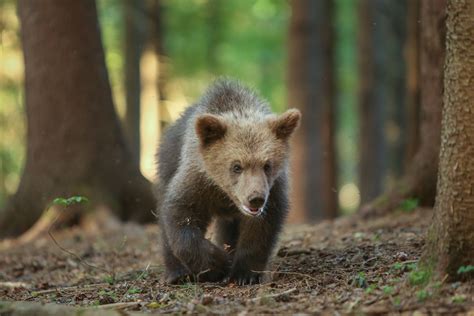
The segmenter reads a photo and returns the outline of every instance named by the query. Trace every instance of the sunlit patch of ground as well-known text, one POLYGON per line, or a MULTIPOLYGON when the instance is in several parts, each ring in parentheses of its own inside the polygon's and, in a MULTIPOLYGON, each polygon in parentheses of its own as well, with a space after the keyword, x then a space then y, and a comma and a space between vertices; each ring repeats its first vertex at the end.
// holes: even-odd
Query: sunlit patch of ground
POLYGON ((409 214, 399 213, 380 219, 369 221, 351 222, 344 218, 333 222, 326 222, 313 226, 308 225, 288 226, 281 242, 279 249, 267 274, 269 279, 264 285, 242 286, 218 284, 188 284, 177 286, 166 286, 161 279, 163 271, 159 255, 158 230, 156 226, 143 227, 129 224, 119 230, 88 233, 84 235, 77 229, 54 235, 62 246, 80 256, 82 261, 62 251, 48 238, 41 239, 32 244, 5 250, 0 253, 0 300, 13 301, 47 302, 70 305, 120 309, 127 311, 216 313, 291 313, 300 312, 385 313, 412 312, 416 310, 431 313, 461 313, 474 312, 474 283, 437 283, 427 284, 424 272, 417 269, 416 265, 423 247, 424 232, 431 217, 430 210, 417 210, 409 214))

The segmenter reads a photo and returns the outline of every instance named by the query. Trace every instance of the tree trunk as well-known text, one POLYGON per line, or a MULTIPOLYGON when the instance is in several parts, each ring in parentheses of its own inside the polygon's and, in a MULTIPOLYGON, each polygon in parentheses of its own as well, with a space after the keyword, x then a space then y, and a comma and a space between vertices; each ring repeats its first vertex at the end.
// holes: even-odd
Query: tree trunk
POLYGON ((404 148, 402 133, 404 129, 404 114, 403 110, 405 85, 404 80, 404 63, 402 49, 405 36, 404 18, 406 9, 406 1, 391 1, 387 0, 375 1, 361 0, 358 4, 359 24, 359 59, 358 63, 360 83, 359 89, 360 137, 360 153, 359 184, 362 203, 369 201, 381 193, 386 185, 388 177, 395 177, 401 174, 404 148))
POLYGON ((151 7, 151 30, 150 34, 151 36, 150 41, 154 47, 155 53, 158 59, 157 82, 157 87, 156 87, 159 97, 159 101, 158 105, 159 109, 159 115, 160 133, 166 128, 169 123, 164 119, 166 96, 165 85, 166 87, 167 75, 166 54, 164 46, 164 24, 163 17, 165 8, 164 8, 161 0, 152 0, 151 7))
POLYGON ((56 197, 78 194, 89 197, 93 205, 110 209, 122 219, 151 220, 154 203, 150 184, 141 175, 125 144, 113 104, 100 35, 95 2, 91 0, 47 0, 39 1, 19 0, 19 11, 25 66, 25 96, 27 120, 27 154, 26 163, 18 191, 9 201, 6 208, 0 215, 0 236, 6 236, 21 233, 33 225, 50 201, 56 197))
POLYGON ((406 131, 404 134, 406 142, 405 147, 404 166, 406 171, 419 146, 420 138, 419 134, 420 126, 420 87, 419 82, 420 70, 419 61, 420 57, 419 48, 420 26, 419 28, 420 14, 420 0, 410 0, 407 4, 407 33, 405 47, 406 73, 406 90, 405 113, 406 131))
POLYGON ((124 6, 125 28, 125 81, 126 103, 126 109, 124 127, 128 142, 133 156, 138 164, 140 160, 140 99, 141 89, 140 66, 140 59, 142 54, 145 38, 144 34, 146 25, 145 24, 146 20, 144 15, 145 7, 143 0, 124 0, 124 6))
POLYGON ((334 218, 337 214, 336 185, 336 168, 334 138, 334 106, 333 51, 332 0, 317 1, 307 0, 303 1, 293 0, 292 5, 292 13, 289 38, 289 77, 288 81, 289 91, 289 105, 297 107, 302 111, 303 116, 302 123, 295 136, 294 147, 292 158, 293 180, 292 212, 290 214, 290 221, 301 221, 308 218, 313 220, 328 218, 334 218))
POLYGON ((474 147, 473 139, 474 131, 474 91, 473 87, 474 75, 474 2, 467 0, 449 0, 447 7, 447 23, 445 77, 444 83, 445 89, 443 115, 442 119, 441 146, 439 166, 438 187, 433 222, 427 236, 427 245, 423 258, 424 263, 434 268, 438 277, 443 278, 447 273, 452 280, 462 278, 463 274, 456 273, 460 266, 472 265, 474 261, 474 147))
POLYGON ((436 182, 438 171, 438 162, 440 138, 441 115, 443 92, 443 69, 445 50, 445 16, 446 4, 445 0, 434 1, 422 0, 420 12, 421 20, 420 48, 421 98, 420 146, 402 179, 389 191, 361 208, 361 215, 366 216, 373 216, 383 214, 398 207, 403 200, 409 198, 417 198, 421 205, 432 206, 436 193, 436 182))

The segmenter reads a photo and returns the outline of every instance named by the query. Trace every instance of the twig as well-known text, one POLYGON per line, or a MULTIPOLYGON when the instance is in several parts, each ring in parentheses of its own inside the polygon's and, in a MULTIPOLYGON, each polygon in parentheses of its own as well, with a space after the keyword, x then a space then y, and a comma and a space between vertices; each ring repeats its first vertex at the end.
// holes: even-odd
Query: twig
POLYGON ((143 277, 150 267, 151 265, 151 263, 148 263, 145 269, 132 281, 130 285, 126 290, 122 297, 122 301, 128 293, 129 290, 135 285, 136 281, 143 277))
POLYGON ((93 288, 97 287, 104 286, 108 285, 108 283, 100 283, 96 284, 91 284, 79 286, 61 287, 56 287, 58 288, 44 290, 38 291, 34 291, 36 295, 40 295, 52 293, 59 291, 66 291, 78 289, 78 288, 83 289, 93 288))
POLYGON ((56 217, 48 229, 47 233, 58 248, 63 251, 77 259, 80 263, 88 267, 100 270, 109 274, 110 272, 105 268, 97 266, 90 264, 81 258, 80 256, 73 252, 61 246, 57 241, 52 234, 51 230, 53 229, 54 225, 57 221, 61 215, 61 211, 56 217))
POLYGON ((0 282, 0 287, 15 288, 24 288, 28 289, 31 288, 31 285, 28 284, 23 282, 0 282))
POLYGON ((296 289, 298 288, 292 288, 285 291, 278 293, 271 294, 263 296, 256 297, 252 299, 251 299, 248 301, 255 302, 259 301, 262 299, 272 298, 276 298, 281 296, 290 294, 298 290, 296 289))
POLYGON ((119 309, 126 308, 126 307, 139 305, 143 302, 120 302, 116 303, 108 304, 96 306, 96 308, 101 309, 119 309))
POLYGON ((275 271, 268 270, 258 271, 252 270, 252 272, 261 273, 281 274, 293 275, 309 278, 315 281, 317 281, 319 280, 315 278, 308 274, 295 272, 291 272, 275 271))

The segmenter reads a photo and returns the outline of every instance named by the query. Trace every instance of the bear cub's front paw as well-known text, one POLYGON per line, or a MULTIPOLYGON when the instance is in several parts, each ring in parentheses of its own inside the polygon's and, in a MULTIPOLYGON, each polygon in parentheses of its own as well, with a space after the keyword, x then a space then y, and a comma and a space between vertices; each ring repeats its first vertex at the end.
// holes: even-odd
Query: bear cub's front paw
POLYGON ((240 285, 249 285, 258 284, 263 282, 263 274, 260 272, 253 271, 245 269, 240 269, 236 270, 234 269, 228 279, 228 282, 231 282, 240 285))
POLYGON ((230 270, 231 260, 228 254, 223 250, 214 245, 209 242, 207 245, 207 267, 202 269, 196 276, 198 282, 218 282, 223 280, 228 275, 230 270))

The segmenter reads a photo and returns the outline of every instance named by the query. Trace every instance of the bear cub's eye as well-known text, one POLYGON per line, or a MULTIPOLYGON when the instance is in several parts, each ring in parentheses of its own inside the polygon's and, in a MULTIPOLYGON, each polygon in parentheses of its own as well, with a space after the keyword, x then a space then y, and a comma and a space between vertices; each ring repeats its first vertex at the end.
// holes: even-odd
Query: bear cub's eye
POLYGON ((232 171, 237 174, 238 174, 242 173, 243 169, 241 165, 238 163, 234 163, 232 167, 232 171))
POLYGON ((271 166, 270 162, 269 162, 265 163, 265 164, 263 168, 266 173, 270 173, 271 171, 271 166))

